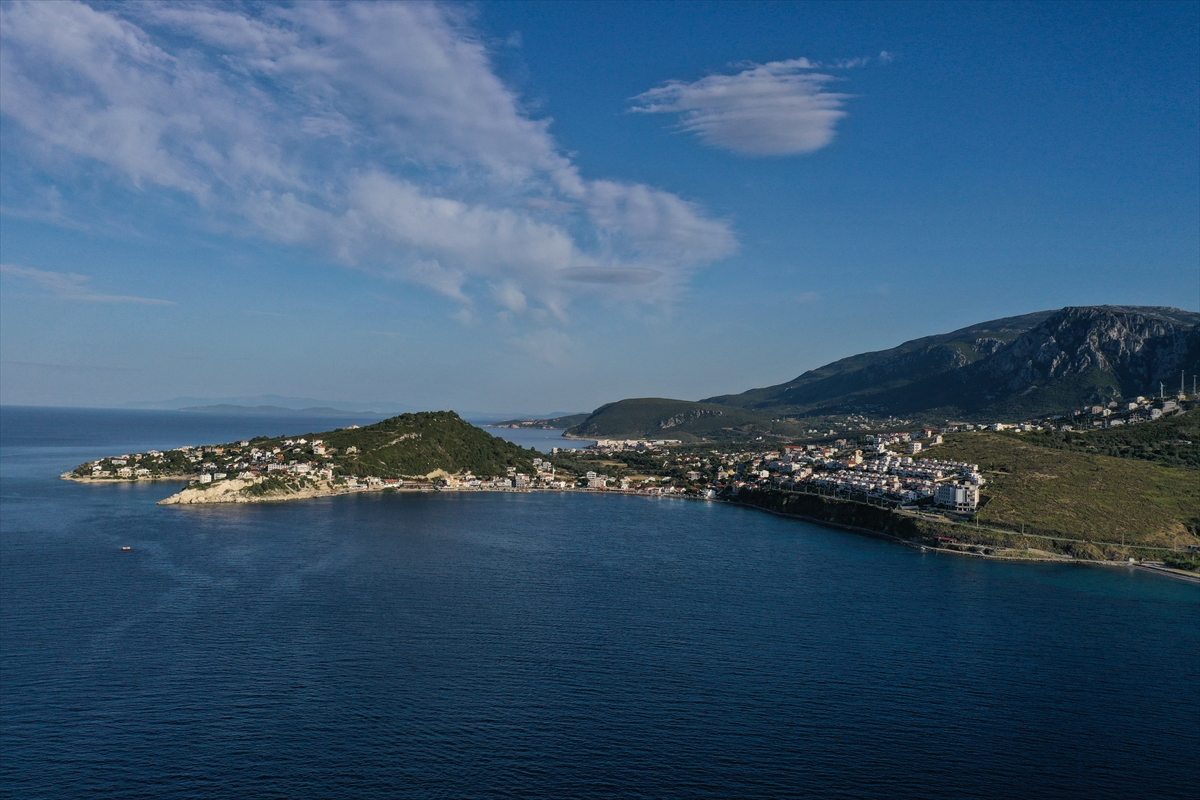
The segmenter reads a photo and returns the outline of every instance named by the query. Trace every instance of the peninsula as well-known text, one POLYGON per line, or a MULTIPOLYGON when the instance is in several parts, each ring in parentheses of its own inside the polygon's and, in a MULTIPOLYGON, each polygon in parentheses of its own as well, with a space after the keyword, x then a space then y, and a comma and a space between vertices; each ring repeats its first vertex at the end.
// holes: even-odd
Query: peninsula
POLYGON ((1200 483, 1193 454, 1200 436, 1200 413, 1175 400, 1144 404, 1119 414, 1100 406, 1075 415, 1075 426, 1054 425, 1054 420, 985 426, 967 423, 905 430, 866 430, 858 437, 820 433, 786 444, 749 441, 691 444, 676 440, 602 440, 584 450, 558 449, 548 456, 492 436, 449 411, 405 414, 371 425, 286 437, 270 437, 109 457, 83 464, 61 477, 79 482, 186 480, 188 486, 159 502, 166 504, 256 503, 378 491, 585 491, 724 501, 896 539, 912 545, 996 558, 1138 562, 1200 573, 1200 483), (1092 418, 1110 423, 1105 428, 1091 426, 1092 418))

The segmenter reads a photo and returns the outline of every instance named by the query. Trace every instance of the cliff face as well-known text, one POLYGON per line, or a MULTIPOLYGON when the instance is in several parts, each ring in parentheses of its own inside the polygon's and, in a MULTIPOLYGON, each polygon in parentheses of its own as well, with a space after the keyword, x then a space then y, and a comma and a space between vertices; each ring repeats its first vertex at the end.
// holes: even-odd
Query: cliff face
POLYGON ((1161 380, 1167 387, 1177 387, 1181 370, 1189 376, 1195 374, 1200 356, 1200 328, 1195 324, 1187 325, 1155 309, 1148 310, 1101 307, 1064 308, 977 365, 975 371, 1002 392, 1021 392, 1071 376, 1099 372, 1110 376, 1122 396, 1155 393, 1161 380))

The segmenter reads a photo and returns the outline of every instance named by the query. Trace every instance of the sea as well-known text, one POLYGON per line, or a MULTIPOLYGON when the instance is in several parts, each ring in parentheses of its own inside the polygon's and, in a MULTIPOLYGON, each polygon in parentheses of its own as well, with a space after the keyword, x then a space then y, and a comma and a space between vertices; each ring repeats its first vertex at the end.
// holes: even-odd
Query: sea
POLYGON ((82 485, 57 479, 60 473, 97 456, 339 427, 350 420, 6 407, 0 410, 0 796, 7 798, 543 798, 1195 798, 1200 784, 1200 586, 1130 568, 993 561, 936 553, 716 502, 578 493, 361 494, 288 503, 229 506, 158 506, 177 483, 82 485))

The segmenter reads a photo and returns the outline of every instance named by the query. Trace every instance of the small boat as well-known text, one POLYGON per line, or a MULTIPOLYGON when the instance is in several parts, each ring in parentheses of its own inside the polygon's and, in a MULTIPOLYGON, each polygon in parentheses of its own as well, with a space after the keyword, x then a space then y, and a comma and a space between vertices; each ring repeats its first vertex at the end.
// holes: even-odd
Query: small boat
POLYGON ((123 551, 131 551, 132 548, 129 546, 122 546, 121 549, 123 551))

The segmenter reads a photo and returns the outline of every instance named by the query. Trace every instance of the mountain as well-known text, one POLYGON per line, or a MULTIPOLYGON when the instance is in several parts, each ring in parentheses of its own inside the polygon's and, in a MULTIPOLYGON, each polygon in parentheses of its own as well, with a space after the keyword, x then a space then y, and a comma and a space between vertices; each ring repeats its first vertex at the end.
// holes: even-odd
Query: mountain
POLYGON ((600 407, 582 422, 567 430, 564 435, 575 438, 656 439, 676 439, 687 443, 703 439, 731 439, 763 434, 799 435, 805 428, 796 421, 780 419, 768 412, 713 404, 663 398, 636 398, 611 403, 600 407))
POLYGON ((915 340, 890 350, 851 357, 806 373, 785 384, 710 399, 705 402, 791 415, 814 415, 848 413, 986 417, 1021 417, 1060 413, 1085 404, 1158 393, 1159 382, 1178 388, 1181 370, 1190 376, 1200 372, 1200 314, 1171 308, 1102 306, 1076 307, 987 322, 948 334, 915 340))
POLYGON ((1044 311, 1022 316, 1005 318, 978 324, 949 333, 916 339, 887 350, 855 355, 809 371, 786 383, 736 394, 710 398, 701 402, 750 408, 783 408, 795 413, 804 413, 810 409, 834 406, 840 411, 847 406, 855 406, 880 393, 895 390, 967 365, 986 357, 1050 317, 1054 312, 1044 311))
POLYGON ((1158 393, 1160 381, 1170 391, 1178 390, 1181 371, 1189 377, 1200 373, 1200 313, 1160 307, 1095 306, 1066 308, 989 321, 948 333, 909 341, 891 349, 852 356, 805 373, 787 383, 699 401, 627 400, 600 407, 588 420, 567 432, 571 435, 610 436, 656 429, 672 419, 695 415, 674 427, 679 431, 704 436, 722 416, 720 426, 786 432, 782 419, 854 414, 940 419, 1015 419, 1056 414, 1087 404, 1158 393), (735 410, 751 416, 736 417, 735 410), (629 431, 614 430, 627 424, 629 431))

